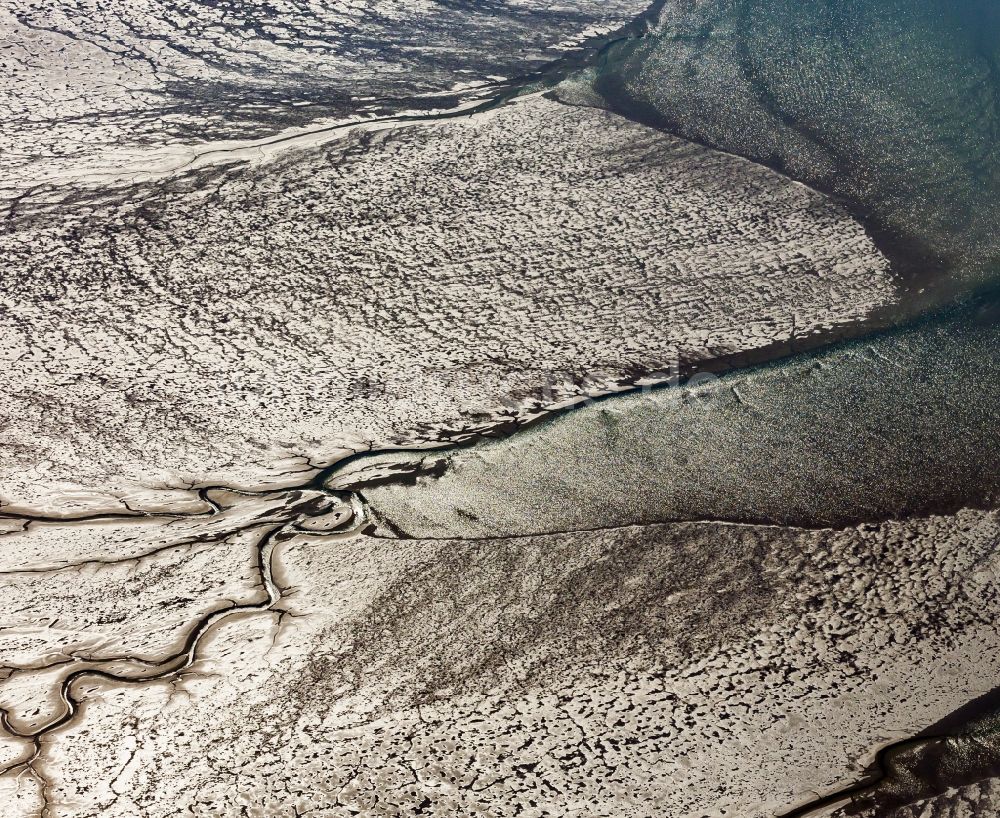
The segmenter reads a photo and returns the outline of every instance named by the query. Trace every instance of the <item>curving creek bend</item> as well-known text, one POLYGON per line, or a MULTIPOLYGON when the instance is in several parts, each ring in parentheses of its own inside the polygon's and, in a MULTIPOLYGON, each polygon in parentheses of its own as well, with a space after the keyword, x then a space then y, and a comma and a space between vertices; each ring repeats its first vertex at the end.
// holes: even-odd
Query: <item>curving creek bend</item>
MULTIPOLYGON (((70 518, 0 511, 0 522, 10 523, 10 531, 23 532, 37 524, 72 526, 110 521, 200 519, 210 524, 223 518, 244 500, 266 498, 274 507, 250 520, 239 520, 206 537, 219 539, 242 532, 253 535, 257 581, 264 594, 260 601, 236 602, 206 613, 189 625, 178 649, 153 660, 126 655, 97 659, 73 654, 37 664, 3 667, 4 682, 15 680, 19 675, 62 668, 52 683, 60 706, 45 718, 21 717, 0 706, 0 725, 7 735, 23 741, 27 748, 0 769, 0 777, 32 774, 41 786, 41 815, 48 815, 47 783, 35 766, 44 751, 44 738, 78 720, 83 695, 78 685, 92 679, 120 685, 139 685, 178 678, 196 662, 202 640, 215 628, 238 616, 276 611, 281 619, 282 586, 277 579, 280 544, 297 536, 319 537, 330 543, 360 535, 366 524, 366 511, 358 493, 326 489, 323 484, 342 466, 356 459, 352 456, 329 468, 316 471, 302 487, 255 491, 215 485, 193 488, 205 511, 182 513, 108 510, 70 518)), ((152 174, 156 177, 183 173, 209 163, 238 161, 248 156, 337 138, 358 127, 379 129, 420 122, 468 116, 505 104, 520 94, 554 85, 574 71, 597 60, 610 45, 641 34, 663 1, 658 0, 645 12, 617 32, 587 40, 568 55, 531 74, 478 88, 465 96, 438 95, 410 100, 411 107, 453 107, 445 111, 372 117, 316 128, 304 127, 291 134, 256 140, 234 147, 199 150, 152 174)), ((11 200, 7 220, 87 200, 92 194, 85 189, 62 195, 59 185, 38 184, 11 200)), ((3 574, 21 576, 69 571, 89 565, 114 564, 120 560, 109 558, 39 566, 26 565, 3 574)), ((106 189, 131 179, 117 171, 92 172, 79 181, 106 189)), ((126 557, 119 562, 138 563, 185 544, 173 541, 169 545, 126 557)), ((511 418, 497 423, 486 435, 510 434, 525 422, 511 418)), ((457 438, 460 445, 482 436, 457 438)))
MULTIPOLYGON (((252 538, 254 597, 216 605, 187 624, 175 645, 164 655, 148 656, 125 653, 96 657, 74 650, 43 661, 7 666, 5 685, 24 675, 48 674, 47 704, 7 706, 0 713, 0 727, 24 747, 0 769, 1 776, 33 776, 46 804, 48 783, 38 767, 45 757, 46 738, 81 720, 87 682, 134 686, 182 679, 196 664, 203 641, 221 626, 242 616, 267 615, 274 617, 279 631, 284 617, 281 547, 301 537, 332 546, 356 538, 404 540, 430 536, 427 532, 411 535, 390 520, 393 506, 384 497, 426 488, 453 469, 454 461, 470 451, 474 460, 481 447, 499 447, 556 433, 561 425, 648 394, 666 396, 687 391, 684 384, 668 383, 650 393, 647 388, 622 386, 622 392, 595 403, 588 399, 572 405, 498 423, 496 427, 449 443, 356 452, 331 466, 306 471, 299 486, 257 491, 214 485, 191 488, 201 505, 195 512, 119 510, 65 519, 12 513, 3 518, 10 534, 30 532, 35 527, 54 527, 69 532, 75 527, 106 523, 142 525, 157 519, 193 525, 188 534, 128 555, 21 565, 1 573, 6 578, 23 578, 56 573, 64 576, 85 568, 141 563, 195 543, 211 543, 242 535, 252 538)), ((971 722, 995 711, 996 694, 991 694, 917 735, 880 750, 870 772, 858 783, 793 808, 786 816, 820 815, 852 803, 864 804, 883 780, 891 780, 900 756, 947 752, 952 736, 961 736, 971 722)), ((964 767, 964 777, 972 781, 989 775, 995 765, 989 757, 983 766, 964 767)), ((937 322, 932 319, 902 333, 904 338, 935 330, 937 322)), ((532 530, 572 532, 583 526, 561 525, 557 528, 538 520, 532 530)), ((848 360, 858 359, 849 342, 844 351, 819 352, 820 360, 845 354, 848 360)), ((443 538, 475 540, 459 531, 444 530, 443 538)), ((989 508, 990 496, 973 499, 968 494, 965 501, 989 508)), ((892 334, 874 340, 874 345, 897 343, 892 334)), ((989 341, 995 323, 979 321, 989 341)), ((628 519, 606 521, 608 526, 628 526, 628 519)), ((975 393, 967 399, 992 401, 991 396, 975 393)), ((917 378, 928 378, 924 360, 917 378)), ((857 515, 856 521, 871 520, 870 513, 857 515)), ((940 368, 947 369, 950 360, 945 354, 940 368)), ((971 444, 989 458, 989 449, 971 444)), ((985 378, 987 392, 996 381, 985 378)), ((510 486, 516 503, 518 487, 510 486)), ((939 509, 949 514, 955 506, 939 509)), ((691 519, 712 521, 703 515, 691 519)))
MULTIPOLYGON (((281 626, 285 590, 281 578, 281 546, 296 538, 316 538, 331 545, 353 538, 384 535, 380 523, 400 540, 409 535, 370 509, 364 492, 371 486, 411 487, 422 477, 434 478, 444 471, 448 454, 459 448, 510 438, 539 424, 559 423, 559 416, 578 408, 572 404, 503 420, 477 433, 450 437, 445 444, 362 451, 326 468, 311 469, 298 486, 259 491, 216 485, 193 487, 200 508, 193 512, 115 510, 67 519, 11 513, 0 514, 10 533, 26 532, 34 526, 57 526, 67 528, 110 521, 138 523, 156 518, 202 523, 206 532, 123 557, 23 565, 2 574, 22 576, 73 571, 92 564, 138 563, 191 542, 220 540, 240 534, 252 538, 257 592, 251 600, 229 602, 198 616, 185 627, 178 644, 167 653, 152 658, 125 653, 97 658, 74 652, 35 664, 17 664, 4 668, 4 682, 15 681, 20 675, 51 672, 52 708, 0 708, 0 727, 24 747, 0 769, 0 777, 34 776, 42 790, 42 815, 48 815, 47 781, 36 765, 44 758, 46 738, 80 720, 88 681, 135 686, 179 679, 197 663, 202 645, 215 629, 242 616, 271 614, 281 626), (434 450, 430 457, 420 456, 428 449, 434 450)), ((374 119, 259 141, 234 150, 209 150, 168 171, 172 174, 206 162, 224 161, 245 151, 293 146, 297 140, 332 139, 353 127, 389 127, 421 120, 466 116, 504 104, 522 92, 544 90, 582 67, 599 63, 608 49, 626 39, 639 36, 663 3, 658 1, 632 24, 536 74, 476 91, 460 110, 374 119)), ((862 803, 884 779, 893 776, 898 757, 912 751, 938 753, 972 721, 991 715, 1000 697, 995 692, 979 698, 967 708, 909 738, 878 750, 872 770, 860 781, 782 813, 788 818, 820 814, 850 803, 862 803)), ((717 372, 771 361, 803 350, 779 346, 729 360, 720 359, 703 368, 717 372)), ((985 777, 996 771, 992 760, 966 772, 967 781, 985 777)), ((852 332, 841 329, 837 334, 812 338, 811 347, 839 341, 852 332)), ((634 382, 622 381, 618 393, 625 396, 645 389, 634 382)), ((967 504, 989 508, 992 497, 964 498, 967 504)), ((948 509, 920 508, 950 512, 964 504, 950 496, 948 509)), ((853 330, 858 335, 871 331, 871 325, 853 330)), ((669 382, 663 389, 684 388, 669 382)))
MULTIPOLYGON (((240 492, 218 487, 203 487, 198 493, 210 510, 200 515, 211 521, 227 512, 213 497, 223 495, 229 507, 238 506, 241 498, 266 497, 274 501, 271 511, 252 520, 241 520, 215 533, 213 537, 224 537, 243 531, 252 533, 256 558, 255 570, 265 598, 255 602, 236 602, 206 614, 191 624, 178 650, 154 660, 123 656, 95 660, 75 655, 61 658, 47 664, 5 669, 7 682, 22 673, 42 671, 59 667, 64 669, 56 683, 61 710, 40 722, 28 725, 5 708, 0 711, 0 726, 10 735, 28 742, 27 754, 7 764, 0 775, 10 775, 26 770, 38 775, 33 766, 42 752, 44 737, 77 719, 81 699, 74 687, 83 680, 101 680, 118 684, 140 684, 177 678, 196 661, 200 643, 213 628, 238 615, 280 610, 283 588, 276 579, 276 550, 282 542, 301 534, 334 541, 355 535, 364 526, 365 512, 356 495, 310 489, 277 491, 269 493, 240 492)), ((168 514, 89 515, 64 525, 92 523, 113 519, 148 518, 152 516, 172 517, 168 514)), ((85 561, 49 568, 25 568, 11 573, 62 572, 82 567, 85 561)), ((125 557, 124 562, 140 562, 156 555, 156 550, 125 557)), ((19 517, 25 529, 44 518, 19 517)), ((184 546, 184 542, 171 542, 169 549, 184 546)), ((102 564, 113 564, 114 560, 102 560, 102 564)))

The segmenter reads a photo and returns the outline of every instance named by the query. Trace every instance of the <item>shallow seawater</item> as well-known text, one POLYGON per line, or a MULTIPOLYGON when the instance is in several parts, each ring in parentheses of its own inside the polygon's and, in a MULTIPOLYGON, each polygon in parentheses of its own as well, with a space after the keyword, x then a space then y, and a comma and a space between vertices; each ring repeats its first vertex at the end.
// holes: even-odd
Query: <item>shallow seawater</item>
MULTIPOLYGON (((675 520, 713 520, 875 530, 886 520, 944 514, 969 506, 994 507, 1000 494, 1000 434, 1000 302, 994 293, 929 316, 914 324, 816 353, 687 386, 610 398, 555 418, 509 439, 450 453, 377 457, 357 466, 360 487, 383 536, 430 538, 486 538, 625 526, 675 520), (421 460, 422 476, 365 484, 365 470, 381 459, 383 475, 421 460)), ((876 786, 857 786, 844 813, 869 818, 914 818, 918 813, 898 812, 914 802, 1000 774, 1000 694, 994 693, 927 728, 914 740, 881 755, 876 786)), ((811 804, 789 815, 814 815, 811 804)), ((350 484, 349 470, 334 480, 350 484)), ((954 679, 958 690, 968 680, 954 679)))
POLYGON ((982 0, 712 0, 695 3, 667 0, 648 36, 624 41, 609 50, 592 83, 606 106, 696 140, 763 162, 815 187, 846 199, 866 222, 916 290, 950 279, 963 286, 980 284, 994 276, 1000 256, 1000 141, 1000 9, 982 0))
MULTIPOLYGON (((184 20, 171 2, 116 0, 57 4, 24 3, 9 15, 20 75, 0 141, 1 196, 46 176, 71 190, 86 162, 131 181, 133 152, 153 167, 178 146, 256 139, 334 119, 421 119, 421 128, 362 131, 257 163, 205 165, 167 183, 132 183, 120 197, 102 182, 35 212, 19 199, 7 218, 18 276, 7 344, 27 367, 7 379, 28 423, 3 433, 33 492, 56 456, 99 487, 133 464, 195 490, 225 470, 224 487, 197 490, 198 511, 150 537, 204 588, 223 563, 206 549, 199 564, 169 538, 190 523, 191 542, 251 556, 220 578, 219 599, 237 579, 268 599, 224 610, 278 615, 259 662, 246 642, 252 624, 215 636, 220 699, 173 696, 154 718, 120 690, 94 701, 82 731, 53 736, 18 768, 40 761, 93 797, 88 765, 126 757, 166 811, 184 808, 172 794, 235 793, 272 814, 313 791, 394 814, 567 813, 585 803, 594 815, 771 814, 771 801, 712 808, 723 791, 813 796, 811 749, 853 775, 863 748, 939 717, 996 675, 995 517, 1000 497, 1000 296, 993 291, 1000 257, 1000 1, 970 0, 657 0, 643 29, 644 0, 416 0, 278 4, 264 26, 250 0, 183 0, 184 20), (635 383, 660 367, 668 325, 691 359, 727 372, 587 403, 528 427, 492 406, 510 395, 532 407, 535 369, 572 374, 559 401, 546 386, 538 414, 581 394, 605 355, 620 368, 594 388, 635 383), (606 667, 648 641, 650 678, 589 689, 569 673, 554 697, 528 672, 496 686, 519 657, 606 667), (364 532, 340 528, 345 498, 230 491, 249 456, 278 460, 276 480, 352 489, 351 515, 365 502, 364 532), (585 62, 578 99, 751 161, 684 144, 602 112, 573 110, 539 98, 498 111, 515 91, 549 89, 585 62), (367 454, 386 441, 478 440, 461 450, 367 454), (442 125, 461 100, 484 114, 452 131, 442 125), (896 294, 883 258, 833 198, 860 219, 899 275, 896 294), (126 44, 153 29, 162 42, 153 53, 126 44), (566 712, 572 752, 563 753, 555 709, 566 712), (410 685, 416 720, 390 698, 410 685), (409 786, 427 774, 440 804, 409 786), (244 548, 250 523, 276 526, 244 548), (382 684, 389 719, 372 718, 382 684), (369 801, 359 771, 374 758, 369 801), (760 172, 755 161, 821 192, 760 172), (682 662, 660 660, 673 639, 682 662), (623 36, 597 54, 607 30, 623 36)), ((989 694, 883 754, 874 787, 852 787, 848 812, 872 818, 916 818, 898 808, 1000 773, 1000 694, 989 694)), ((154 583, 133 592, 103 558, 61 597, 18 579, 58 657, 74 657, 47 607, 104 586, 124 608, 141 608, 154 583)), ((154 634, 180 625, 159 609, 216 605, 210 591, 174 599, 173 584, 148 605, 154 634)), ((103 627, 147 620, 98 610, 70 638, 100 640, 103 627)), ((57 526, 26 515, 5 523, 20 542, 57 526)), ((103 521, 58 549, 107 550, 103 521)), ((115 771, 107 809, 128 810, 115 771)), ((53 688, 57 705, 70 703, 71 681, 53 688)))
POLYGON ((991 298, 921 320, 912 326, 755 369, 696 379, 694 385, 610 398, 576 410, 503 441, 487 443, 446 456, 433 476, 411 485, 384 485, 365 490, 374 510, 395 529, 417 537, 521 535, 647 523, 705 519, 813 527, 848 526, 918 515, 949 513, 966 506, 990 507, 1000 495, 1000 475, 994 467, 1000 452, 1000 364, 995 354, 1000 342, 995 302, 991 298))

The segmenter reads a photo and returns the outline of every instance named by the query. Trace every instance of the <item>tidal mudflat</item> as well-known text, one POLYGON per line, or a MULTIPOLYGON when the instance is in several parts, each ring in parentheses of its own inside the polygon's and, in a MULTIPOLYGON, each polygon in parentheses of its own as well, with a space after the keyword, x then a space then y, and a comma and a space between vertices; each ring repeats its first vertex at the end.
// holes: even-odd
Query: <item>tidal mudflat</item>
POLYGON ((0 818, 455 816, 674 818, 858 815, 868 818, 963 818, 1000 812, 1000 565, 997 214, 1000 18, 979 0, 595 2, 186 2, 40 3, 2 0, 0 150, 0 818))

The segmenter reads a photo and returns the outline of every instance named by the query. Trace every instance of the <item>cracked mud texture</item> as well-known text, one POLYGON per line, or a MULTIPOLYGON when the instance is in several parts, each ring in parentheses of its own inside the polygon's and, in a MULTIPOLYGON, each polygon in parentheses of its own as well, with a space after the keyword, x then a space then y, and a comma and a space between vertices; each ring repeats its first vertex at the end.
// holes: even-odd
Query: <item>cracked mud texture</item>
MULTIPOLYGON (((918 731, 994 684, 997 673, 998 522, 994 513, 965 511, 955 515, 821 532, 697 522, 477 542, 290 539, 279 546, 286 619, 264 612, 219 625, 206 637, 198 660, 178 682, 121 687, 95 680, 79 686, 83 702, 76 720, 46 737, 40 765, 53 816, 270 816, 412 815, 765 816, 857 774, 870 748, 918 731)), ((4 780, 5 791, 37 805, 38 779, 4 780)))
POLYGON ((840 812, 872 818, 959 818, 996 812, 997 715, 967 707, 997 693, 998 652, 997 309, 989 300, 811 356, 801 352, 901 321, 951 289, 989 278, 995 258, 996 129, 995 8, 973 26, 972 0, 853 3, 716 0, 655 3, 651 27, 598 52, 600 37, 645 9, 635 2, 284 2, 189 0, 50 4, 0 0, 0 201, 0 592, 0 818, 318 817, 766 818, 868 779, 879 748, 903 742, 883 778, 840 812), (582 396, 642 385, 687 369, 744 371, 604 402, 521 428, 582 396), (373 448, 475 442, 467 450, 379 454, 373 448), (603 104, 709 147, 588 106, 603 104), (530 86, 503 80, 541 69, 546 81, 530 86), (590 53, 592 66, 543 96, 590 53))
POLYGON ((918 815, 928 818, 939 816, 991 815, 996 811, 996 785, 1000 772, 1000 688, 994 687, 905 740, 891 744, 881 749, 867 776, 847 788, 830 793, 819 802, 805 805, 794 815, 798 816, 828 814, 840 817, 850 815, 877 818, 907 818, 918 815))
POLYGON ((0 777, 15 787, 11 803, 21 803, 22 782, 26 779, 37 788, 34 812, 45 817, 53 813, 49 779, 42 770, 50 737, 79 720, 85 699, 95 682, 126 686, 165 682, 173 691, 181 674, 190 674, 202 644, 220 623, 249 614, 268 614, 279 624, 291 613, 281 606, 283 577, 274 552, 301 528, 332 541, 352 534, 343 526, 360 524, 357 504, 339 495, 313 490, 272 491, 258 496, 212 488, 201 493, 207 508, 187 519, 167 514, 105 517, 72 522, 18 519, 3 536, 33 540, 27 550, 38 555, 52 549, 52 528, 96 557, 23 565, 4 573, 5 592, 13 603, 15 622, 4 628, 3 673, 0 679, 0 777))
POLYGON ((609 114, 535 98, 469 118, 375 133, 357 132, 324 146, 286 153, 266 163, 212 168, 93 201, 63 203, 57 212, 11 218, 0 239, 4 291, 0 296, 0 485, 5 502, 38 508, 71 498, 82 508, 145 487, 181 490, 197 482, 254 483, 329 463, 356 447, 452 437, 488 427, 517 410, 548 405, 685 363, 707 361, 754 349, 776 353, 851 331, 899 298, 888 264, 858 223, 830 200, 750 162, 701 148, 609 114))
MULTIPOLYGON (((501 0, 471 3, 379 0, 336 2, 289 0, 271 3, 200 0, 69 0, 55 4, 25 0, 5 0, 0 6, 0 78, 6 91, 0 102, 0 188, 22 191, 45 182, 71 179, 89 167, 108 167, 153 149, 271 133, 320 119, 364 115, 420 105, 418 95, 443 94, 468 86, 530 72, 567 52, 580 39, 617 28, 646 9, 646 3, 635 0, 572 0, 557 6, 501 0)), ((446 96, 438 104, 455 103, 446 96)))
POLYGON ((605 527, 631 522, 707 519, 813 526, 844 525, 978 505, 991 508, 1000 493, 997 470, 1000 382, 995 353, 1000 341, 997 302, 990 300, 918 322, 910 327, 753 370, 740 371, 684 387, 608 398, 500 441, 491 441, 452 453, 392 454, 359 461, 332 476, 332 486, 361 488, 384 535, 480 537, 605 527), (418 475, 393 478, 393 465, 417 470, 418 475))
POLYGON ((60 695, 60 681, 87 668, 109 669, 119 664, 157 665, 185 642, 194 622, 214 612, 238 605, 258 605, 269 597, 257 568, 256 555, 262 532, 295 518, 316 496, 289 491, 259 498, 241 498, 236 505, 206 516, 99 519, 78 523, 34 522, 4 535, 5 555, 0 564, 0 587, 5 597, 5 616, 0 636, 0 708, 11 726, 21 733, 35 732, 59 716, 65 707, 60 695))

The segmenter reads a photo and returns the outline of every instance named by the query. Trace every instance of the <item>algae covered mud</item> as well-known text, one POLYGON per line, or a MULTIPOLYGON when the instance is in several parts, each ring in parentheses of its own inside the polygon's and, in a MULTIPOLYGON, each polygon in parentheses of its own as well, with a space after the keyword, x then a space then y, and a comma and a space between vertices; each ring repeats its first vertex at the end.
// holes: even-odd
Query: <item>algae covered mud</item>
POLYGON ((7 113, 0 135, 4 219, 0 228, 0 572, 0 818, 82 818, 428 816, 664 818, 841 814, 878 818, 953 818, 999 814, 1000 526, 997 229, 1000 14, 984 3, 703 0, 645 2, 166 2, 52 5, 0 0, 7 113))

